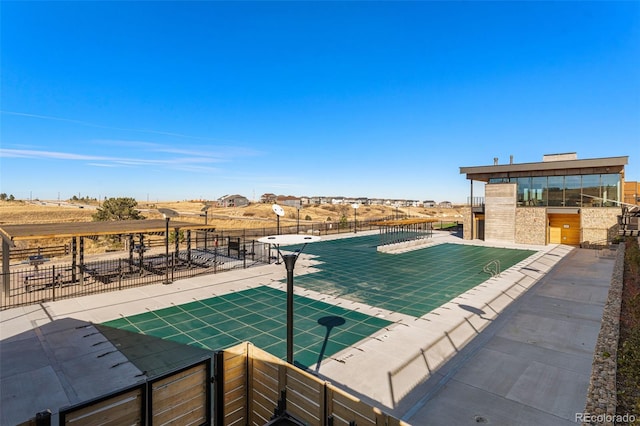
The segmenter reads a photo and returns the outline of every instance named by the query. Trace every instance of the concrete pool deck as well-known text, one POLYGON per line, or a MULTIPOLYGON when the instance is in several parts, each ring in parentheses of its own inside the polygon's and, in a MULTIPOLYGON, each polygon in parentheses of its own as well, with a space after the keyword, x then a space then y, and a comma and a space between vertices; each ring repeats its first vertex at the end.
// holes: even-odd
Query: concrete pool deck
MULTIPOLYGON (((534 255, 427 314, 418 318, 299 288, 297 294, 393 321, 392 325, 323 361, 318 370, 320 376, 411 424, 475 424, 483 420, 496 424, 575 424, 575 415, 584 409, 593 353, 614 264, 613 258, 596 256, 594 251, 556 245, 531 247, 478 241, 468 242, 440 232, 434 234, 434 243, 447 242, 539 250, 534 255)), ((285 266, 273 264, 176 281, 170 285, 154 285, 0 311, 0 364, 2 424, 22 422, 44 408, 58 409, 66 398, 49 399, 50 407, 16 402, 7 383, 30 383, 36 390, 41 389, 34 374, 24 366, 43 364, 29 358, 43 356, 39 350, 9 353, 10 343, 30 339, 45 345, 47 338, 41 334, 48 324, 68 319, 90 323, 100 323, 122 317, 264 285, 284 290, 285 266)), ((312 272, 317 262, 303 253, 296 266, 296 276, 312 272)), ((58 388, 67 393, 66 404, 75 403, 73 396, 82 400, 81 392, 70 392, 63 378, 58 388)))

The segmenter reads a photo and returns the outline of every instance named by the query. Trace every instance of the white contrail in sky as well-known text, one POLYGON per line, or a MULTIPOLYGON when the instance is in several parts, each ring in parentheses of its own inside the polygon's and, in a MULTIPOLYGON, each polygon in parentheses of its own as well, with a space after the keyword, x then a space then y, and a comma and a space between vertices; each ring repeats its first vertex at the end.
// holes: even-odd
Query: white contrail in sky
POLYGON ((98 166, 97 162, 104 162, 101 166, 106 167, 110 164, 112 168, 118 165, 129 166, 152 165, 166 165, 183 168, 189 168, 190 170, 211 171, 216 169, 200 165, 209 163, 220 162, 214 158, 204 156, 161 159, 151 159, 127 158, 103 156, 90 155, 51 151, 31 150, 21 150, 0 148, 0 158, 23 158, 46 159, 68 160, 81 161, 91 161, 90 165, 98 166))
POLYGON ((0 114, 1 114, 32 118, 55 121, 67 122, 84 126, 98 128, 122 131, 138 132, 152 134, 185 138, 202 140, 217 141, 216 139, 208 137, 188 135, 163 131, 144 129, 123 128, 121 127, 110 126, 72 119, 21 112, 9 111, 0 110, 0 114))

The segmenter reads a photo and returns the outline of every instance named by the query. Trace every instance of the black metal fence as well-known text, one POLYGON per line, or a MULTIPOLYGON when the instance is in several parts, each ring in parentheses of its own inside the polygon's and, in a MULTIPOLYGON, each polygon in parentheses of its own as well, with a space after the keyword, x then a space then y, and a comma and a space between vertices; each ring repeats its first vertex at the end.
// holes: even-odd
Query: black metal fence
MULTIPOLYGON (((147 239, 143 246, 137 245, 118 252, 83 256, 82 262, 66 259, 47 258, 40 255, 37 261, 28 266, 21 264, 11 266, 10 271, 0 274, 2 289, 0 300, 0 310, 14 307, 120 290, 153 284, 168 283, 175 280, 269 263, 274 261, 275 251, 269 249, 269 245, 260 243, 256 239, 266 235, 297 233, 324 235, 355 232, 354 223, 342 221, 310 224, 300 223, 273 228, 242 229, 211 232, 197 232, 187 241, 173 236, 171 242, 147 239)), ((378 229, 371 221, 357 221, 357 231, 378 229)))
POLYGON ((108 258, 93 256, 84 263, 62 262, 51 259, 47 262, 19 268, 15 267, 8 272, 2 274, 3 291, 0 300, 0 309, 39 303, 160 283, 169 283, 175 280, 268 263, 270 261, 268 246, 253 240, 247 240, 236 237, 212 239, 208 248, 200 247, 170 251, 168 258, 164 250, 140 250, 132 257, 125 252, 110 253, 108 258))

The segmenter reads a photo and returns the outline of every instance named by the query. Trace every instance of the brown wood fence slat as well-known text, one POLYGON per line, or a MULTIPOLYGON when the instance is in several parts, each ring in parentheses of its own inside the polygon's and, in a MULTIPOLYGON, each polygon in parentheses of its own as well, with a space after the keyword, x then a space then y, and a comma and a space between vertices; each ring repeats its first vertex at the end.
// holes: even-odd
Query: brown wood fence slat
POLYGON ((157 382, 153 384, 151 393, 153 412, 153 424, 177 423, 182 424, 189 424, 193 423, 200 424, 206 420, 207 409, 206 392, 207 381, 206 366, 199 365, 183 372, 157 382))
POLYGON ((133 425, 142 424, 143 393, 141 387, 130 391, 98 402, 94 404, 73 410, 65 414, 65 418, 64 425, 84 425, 89 424, 112 425, 116 426, 124 424, 133 425))
POLYGON ((306 372, 288 364, 284 361, 245 342, 229 349, 232 353, 222 358, 232 360, 229 371, 224 365, 225 384, 228 379, 237 383, 237 376, 228 377, 229 373, 238 374, 239 366, 238 356, 245 356, 248 371, 241 377, 250 378, 247 384, 249 397, 244 407, 239 406, 241 399, 235 399, 224 406, 225 426, 244 424, 255 426, 263 425, 273 417, 280 398, 285 395, 286 412, 310 426, 323 426, 329 423, 329 417, 333 418, 334 426, 347 425, 354 420, 358 426, 373 426, 377 425, 396 426, 407 426, 407 424, 361 401, 357 398, 322 380, 306 372), (251 407, 246 415, 248 419, 243 417, 247 407, 251 407))

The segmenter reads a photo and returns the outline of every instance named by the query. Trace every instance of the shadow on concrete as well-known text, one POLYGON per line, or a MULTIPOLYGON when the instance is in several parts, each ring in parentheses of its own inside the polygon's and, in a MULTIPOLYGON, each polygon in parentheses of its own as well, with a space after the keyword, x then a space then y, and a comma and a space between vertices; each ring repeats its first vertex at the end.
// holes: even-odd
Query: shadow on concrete
POLYGON ((346 321, 343 317, 337 316, 326 316, 321 318, 317 321, 319 325, 326 327, 326 332, 322 347, 319 355, 315 371, 318 372, 325 353, 330 334, 333 328, 339 326, 344 325, 346 321))
POLYGON ((470 312, 477 315, 481 318, 483 319, 490 320, 490 318, 486 318, 482 316, 486 314, 484 310, 471 306, 464 304, 459 304, 458 306, 462 309, 470 312))
POLYGON ((61 318, 0 341, 0 424, 19 424, 33 418, 39 413, 49 410, 55 418, 61 409, 114 392, 174 369, 178 366, 210 355, 210 351, 156 338, 70 318, 61 318))

